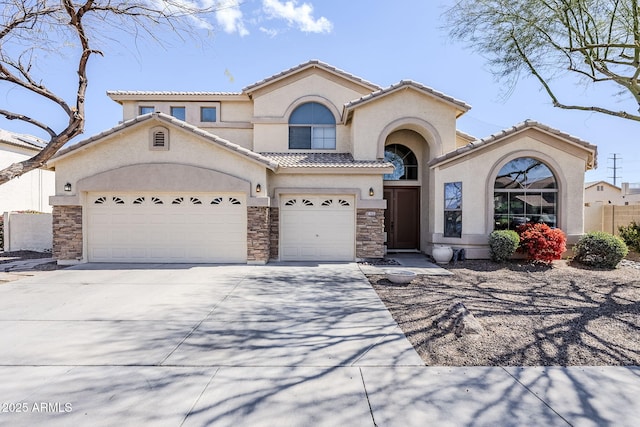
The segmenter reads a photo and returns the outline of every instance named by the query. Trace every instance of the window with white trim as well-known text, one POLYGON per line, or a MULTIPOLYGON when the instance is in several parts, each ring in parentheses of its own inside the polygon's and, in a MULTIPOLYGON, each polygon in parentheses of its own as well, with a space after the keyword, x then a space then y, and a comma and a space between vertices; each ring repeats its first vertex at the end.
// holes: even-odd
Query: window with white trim
POLYGON ((151 106, 140 106, 139 109, 139 115, 149 114, 150 113, 154 113, 155 111, 155 107, 151 106))
POLYGON ((462 231, 462 182, 450 182, 444 184, 444 237, 461 237, 462 231))
POLYGON ((186 108, 183 106, 178 106, 174 107, 170 107, 170 115, 180 120, 185 121, 186 119, 186 108))

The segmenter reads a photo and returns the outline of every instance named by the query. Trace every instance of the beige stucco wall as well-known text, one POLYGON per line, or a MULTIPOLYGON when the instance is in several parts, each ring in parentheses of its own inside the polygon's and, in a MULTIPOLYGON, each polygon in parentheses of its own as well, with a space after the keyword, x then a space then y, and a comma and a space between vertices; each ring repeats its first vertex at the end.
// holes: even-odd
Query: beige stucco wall
MULTIPOLYGON (((53 172, 40 169, 36 169, 27 173, 4 184, 0 185, 0 215, 4 212, 24 210, 34 210, 42 212, 52 212, 48 202, 49 196, 54 195, 54 187, 55 177, 53 172)), ((27 150, 12 146, 0 144, 0 169, 11 164, 25 160, 37 153, 31 150, 27 150)))
POLYGON ((355 109, 351 126, 351 136, 354 145, 353 152, 355 158, 371 160, 382 157, 387 136, 400 129, 411 129, 421 134, 429 143, 431 147, 430 154, 433 158, 455 149, 456 139, 456 108, 410 88, 407 88, 360 106, 355 109))
POLYGON ((589 187, 584 190, 584 203, 604 202, 606 205, 610 202, 613 204, 622 205, 624 204, 624 200, 620 189, 612 186, 605 183, 599 183, 589 187), (603 191, 598 191, 597 189, 598 185, 603 187, 603 191))
POLYGON ((199 127, 215 135, 248 149, 252 149, 253 143, 253 127, 251 122, 253 114, 253 104, 248 101, 226 100, 219 102, 196 101, 165 101, 161 100, 147 101, 122 101, 123 115, 124 120, 133 119, 139 115, 139 106, 153 106, 156 111, 170 115, 171 107, 185 106, 186 122, 199 127), (200 107, 216 107, 218 116, 216 122, 200 122, 200 107))
MULTIPOLYGON (((196 136, 189 132, 153 120, 131 128, 74 152, 70 155, 55 162, 56 176, 56 195, 71 196, 76 194, 78 181, 102 172, 121 168, 125 166, 148 163, 160 164, 165 163, 184 164, 217 171, 252 183, 250 191, 255 192, 255 186, 259 183, 264 186, 266 182, 266 171, 264 165, 253 162, 236 153, 227 150, 196 136), (159 124, 169 129, 169 150, 149 150, 149 129, 159 124), (65 183, 72 183, 72 192, 64 192, 65 183)), ((131 169, 129 178, 131 189, 135 189, 137 180, 135 169, 131 169)), ((183 182, 177 186, 185 188, 196 187, 198 183, 183 182)), ((174 180, 188 179, 188 177, 176 176, 174 180)))
POLYGON ((365 92, 359 87, 336 80, 334 76, 323 72, 318 74, 304 73, 294 79, 287 80, 287 87, 282 86, 284 82, 276 84, 267 91, 258 92, 254 97, 254 151, 261 152, 281 152, 288 151, 288 118, 296 107, 307 102, 317 102, 327 107, 333 113, 336 120, 336 150, 327 150, 331 152, 350 152, 349 129, 341 124, 342 106, 349 101, 360 98, 365 92))
POLYGON ((383 195, 383 186, 382 175, 378 174, 364 175, 357 175, 345 173, 313 173, 305 174, 293 173, 289 174, 282 172, 278 174, 269 174, 269 181, 270 195, 273 199, 273 206, 277 207, 278 194, 285 194, 311 192, 318 194, 354 194, 358 203, 358 207, 380 207, 384 206, 383 195), (374 191, 374 196, 368 194, 371 187, 374 191))
POLYGON ((501 167, 513 159, 520 157, 533 157, 542 160, 555 174, 559 186, 558 205, 558 225, 567 235, 569 244, 575 242, 583 232, 583 193, 586 152, 577 148, 573 148, 540 132, 529 130, 468 155, 462 159, 437 166, 432 196, 436 208, 433 213, 434 217, 434 233, 428 238, 434 243, 467 246, 471 256, 478 255, 488 255, 487 240, 489 234, 493 229, 493 189, 495 178, 501 167), (463 190, 463 238, 443 238, 444 222, 443 202, 444 197, 444 183, 461 181, 463 190))

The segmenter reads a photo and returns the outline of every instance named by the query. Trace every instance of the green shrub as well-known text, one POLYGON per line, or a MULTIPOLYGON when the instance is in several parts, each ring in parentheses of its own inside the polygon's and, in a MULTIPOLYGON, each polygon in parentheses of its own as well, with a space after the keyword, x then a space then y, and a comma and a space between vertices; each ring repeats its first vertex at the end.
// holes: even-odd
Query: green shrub
POLYGON ((628 254, 628 248, 624 241, 619 237, 603 232, 591 232, 581 237, 574 248, 575 260, 581 263, 592 267, 613 269, 628 254))
POLYGON ((516 232, 512 230, 496 230, 491 233, 489 237, 490 256, 493 261, 498 262, 502 262, 509 259, 514 254, 518 247, 520 242, 520 238, 516 232))
POLYGON ((639 252, 640 252, 640 224, 633 221, 627 226, 622 226, 618 227, 618 229, 620 236, 624 241, 628 247, 632 248, 639 252))
POLYGON ((551 228, 547 225, 543 223, 528 223, 516 228, 520 238, 520 242, 519 251, 525 254, 529 260, 546 263, 550 263, 554 260, 559 260, 566 249, 566 236, 562 230, 557 228, 551 228))

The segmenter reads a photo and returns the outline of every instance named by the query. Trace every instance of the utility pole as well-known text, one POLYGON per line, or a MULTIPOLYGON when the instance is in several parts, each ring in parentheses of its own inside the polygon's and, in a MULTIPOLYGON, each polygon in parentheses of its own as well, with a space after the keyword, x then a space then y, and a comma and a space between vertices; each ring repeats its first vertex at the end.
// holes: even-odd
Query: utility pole
POLYGON ((617 187, 617 180, 619 177, 617 171, 617 170, 622 168, 618 166, 618 161, 621 160, 618 153, 614 153, 612 159, 610 156, 609 160, 613 160, 613 167, 608 167, 608 169, 613 169, 613 176, 608 178, 613 178, 613 185, 617 187))

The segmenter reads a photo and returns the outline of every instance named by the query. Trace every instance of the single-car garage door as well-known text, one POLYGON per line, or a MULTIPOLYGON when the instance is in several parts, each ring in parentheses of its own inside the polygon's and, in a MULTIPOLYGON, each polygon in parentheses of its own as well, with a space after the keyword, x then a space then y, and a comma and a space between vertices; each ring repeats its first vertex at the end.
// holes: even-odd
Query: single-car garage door
POLYGON ((280 259, 285 260, 345 261, 353 261, 355 257, 355 216, 354 197, 346 195, 282 195, 280 205, 280 259))
POLYGON ((198 263, 247 262, 247 218, 246 197, 242 194, 202 194, 122 193, 118 194, 98 193, 89 193, 87 201, 87 229, 88 261, 93 262, 143 262, 198 263))

